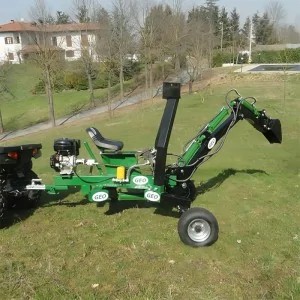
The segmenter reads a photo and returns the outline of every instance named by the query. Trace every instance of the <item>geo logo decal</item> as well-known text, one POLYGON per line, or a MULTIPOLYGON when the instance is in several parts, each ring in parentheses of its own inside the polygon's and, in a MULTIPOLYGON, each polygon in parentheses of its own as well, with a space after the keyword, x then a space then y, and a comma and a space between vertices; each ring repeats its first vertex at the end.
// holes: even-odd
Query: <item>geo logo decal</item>
POLYGON ((135 183, 137 185, 144 185, 148 183, 148 178, 144 176, 137 176, 133 178, 133 183, 135 183))
POLYGON ((157 192, 151 191, 147 191, 144 196, 145 196, 146 199, 153 202, 158 202, 160 200, 160 196, 157 192))
POLYGON ((98 192, 94 194, 93 193, 92 200, 96 202, 101 202, 107 200, 109 196, 108 193, 104 192, 98 192))
POLYGON ((208 149, 210 150, 215 146, 216 142, 216 138, 215 137, 211 139, 210 139, 208 143, 208 149))

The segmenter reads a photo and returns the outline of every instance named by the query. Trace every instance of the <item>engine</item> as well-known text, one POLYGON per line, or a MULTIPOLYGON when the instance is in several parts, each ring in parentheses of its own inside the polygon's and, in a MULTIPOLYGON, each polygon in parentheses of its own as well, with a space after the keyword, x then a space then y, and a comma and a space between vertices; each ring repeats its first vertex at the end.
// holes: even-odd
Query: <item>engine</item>
POLYGON ((64 138, 54 140, 54 150, 56 153, 50 157, 50 167, 54 169, 55 171, 60 172, 61 175, 69 175, 73 174, 77 164, 79 163, 83 163, 83 160, 76 161, 79 154, 80 144, 80 140, 64 138))

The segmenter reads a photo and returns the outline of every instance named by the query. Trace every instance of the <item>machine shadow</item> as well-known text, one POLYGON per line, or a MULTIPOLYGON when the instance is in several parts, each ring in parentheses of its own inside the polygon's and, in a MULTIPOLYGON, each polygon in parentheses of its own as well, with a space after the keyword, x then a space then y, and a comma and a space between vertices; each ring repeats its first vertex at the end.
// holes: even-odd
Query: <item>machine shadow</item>
MULTIPOLYGON (((105 215, 112 215, 120 213, 124 211, 124 210, 136 208, 141 209, 148 209, 155 208, 154 214, 157 214, 170 217, 178 218, 179 214, 178 212, 172 210, 172 207, 165 206, 158 203, 153 203, 145 201, 142 201, 131 200, 127 201, 110 201, 108 209, 105 213, 105 215)), ((100 203, 96 206, 101 207, 99 206, 103 207, 104 205, 100 203)))
POLYGON ((196 187, 196 194, 199 195, 206 193, 221 186, 224 182, 226 180, 230 177, 239 173, 252 174, 259 174, 269 175, 268 173, 263 170, 253 169, 246 169, 238 170, 231 168, 224 170, 214 177, 201 184, 200 186, 196 187))
MULTIPOLYGON (((164 216, 176 218, 180 217, 180 213, 171 206, 164 204, 157 204, 145 201, 128 200, 130 201, 110 201, 108 209, 105 213, 105 215, 112 215, 123 212, 125 210, 134 208, 145 209, 155 208, 154 214, 158 214, 164 216)), ((201 195, 219 187, 230 177, 239 173, 250 174, 263 174, 268 175, 268 173, 263 170, 253 169, 246 169, 238 170, 230 168, 224 170, 212 178, 211 178, 196 188, 196 196, 201 195)), ((72 194, 79 192, 81 188, 72 188, 67 191, 63 191, 56 195, 43 194, 40 203, 39 207, 64 206, 73 207, 90 203, 86 197, 82 197, 81 201, 64 202, 63 200, 72 194)), ((25 220, 33 214, 36 209, 26 209, 10 208, 5 214, 4 218, 1 221, 0 228, 7 228, 15 224, 25 220)), ((107 205, 107 203, 97 203, 97 207, 103 207, 107 205)))
POLYGON ((81 205, 85 205, 89 203, 90 203, 87 198, 81 195, 82 199, 79 201, 73 200, 75 201, 69 202, 71 201, 65 202, 63 200, 68 197, 72 194, 75 194, 80 192, 80 187, 71 187, 66 191, 62 191, 55 195, 46 194, 46 193, 42 196, 41 207, 62 206, 73 207, 81 205))
POLYGON ((34 214, 35 210, 41 207, 47 207, 63 205, 65 206, 72 207, 79 205, 84 205, 88 203, 88 200, 84 198, 80 201, 68 202, 61 202, 71 194, 74 194, 80 191, 80 188, 72 188, 67 191, 63 191, 56 195, 50 195, 46 193, 42 193, 41 198, 36 208, 22 208, 21 205, 16 205, 12 207, 8 207, 0 223, 0 229, 8 228, 20 222, 24 221, 28 218, 34 214))
MULTIPOLYGON (((177 218, 181 215, 178 211, 174 211, 172 206, 169 206, 165 204, 155 204, 144 201, 114 201, 109 203, 109 209, 104 213, 107 215, 111 215, 119 213, 127 209, 138 208, 151 208, 155 207, 154 215, 155 214, 171 217, 177 218)), ((268 175, 268 173, 263 170, 253 169, 238 170, 230 168, 224 170, 214 177, 210 179, 206 182, 197 187, 196 188, 196 196, 203 194, 212 190, 219 187, 224 181, 230 177, 239 173, 252 174, 263 174, 268 175)), ((105 205, 100 203, 97 205, 102 207, 105 205)))
POLYGON ((12 207, 14 208, 9 208, 5 213, 3 217, 0 222, 0 229, 8 228, 16 224, 25 220, 30 217, 34 213, 35 209, 34 208, 30 209, 26 209, 16 208, 12 207))

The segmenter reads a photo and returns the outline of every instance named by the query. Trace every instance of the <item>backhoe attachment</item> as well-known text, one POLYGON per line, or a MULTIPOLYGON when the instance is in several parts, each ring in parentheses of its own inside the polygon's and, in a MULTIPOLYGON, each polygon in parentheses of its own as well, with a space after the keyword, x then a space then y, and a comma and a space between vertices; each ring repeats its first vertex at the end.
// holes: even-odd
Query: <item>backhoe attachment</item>
POLYGON ((169 166, 166 171, 166 174, 174 175, 177 177, 175 181, 179 183, 187 182, 192 176, 199 166, 221 150, 222 147, 229 132, 233 127, 237 123, 241 120, 246 120, 256 129, 262 133, 271 144, 282 142, 282 137, 281 124, 279 119, 273 119, 267 116, 265 110, 259 110, 255 107, 256 99, 253 97, 244 98, 235 90, 230 90, 226 96, 226 100, 227 106, 222 107, 221 111, 196 134, 185 146, 184 153, 180 155, 177 163, 169 166), (236 98, 230 101, 227 100, 228 96, 230 92, 235 92, 237 96, 236 98))

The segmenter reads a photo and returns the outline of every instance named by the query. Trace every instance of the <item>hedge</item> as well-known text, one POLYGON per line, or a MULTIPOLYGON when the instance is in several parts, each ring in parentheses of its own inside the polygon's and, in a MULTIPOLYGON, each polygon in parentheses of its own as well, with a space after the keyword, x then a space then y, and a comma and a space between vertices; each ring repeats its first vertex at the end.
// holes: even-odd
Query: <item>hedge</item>
MULTIPOLYGON (((252 63, 300 63, 300 48, 293 49, 288 49, 277 51, 252 51, 252 63)), ((213 67, 219 67, 223 65, 221 64, 228 63, 232 63, 233 61, 232 54, 228 52, 222 51, 224 52, 216 52, 213 57, 213 67)), ((248 61, 247 55, 238 55, 238 63, 241 63, 241 57, 243 57, 243 63, 248 61)))
POLYGON ((296 48, 294 49, 288 49, 277 51, 257 51, 253 52, 252 57, 252 63, 300 63, 300 48, 296 48))

